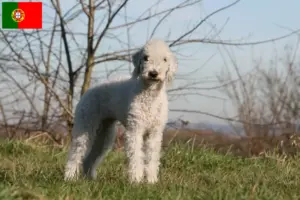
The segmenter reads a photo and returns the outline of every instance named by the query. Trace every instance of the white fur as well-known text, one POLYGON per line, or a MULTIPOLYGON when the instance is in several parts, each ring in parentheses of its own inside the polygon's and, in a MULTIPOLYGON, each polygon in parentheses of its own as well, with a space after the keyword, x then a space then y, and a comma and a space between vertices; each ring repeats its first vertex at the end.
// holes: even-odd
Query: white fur
POLYGON ((163 131, 168 118, 168 102, 166 90, 166 86, 172 79, 177 69, 177 60, 166 43, 160 40, 150 40, 138 51, 132 57, 133 63, 135 67, 131 78, 122 80, 111 81, 90 89, 83 95, 78 104, 75 112, 74 125, 72 132, 72 140, 65 171, 65 180, 76 179, 82 165, 84 175, 89 178, 96 178, 96 168, 113 145, 115 138, 115 131, 114 129, 116 120, 120 121, 126 129, 125 136, 125 148, 129 163, 128 168, 129 178, 131 182, 141 182, 146 175, 146 182, 153 183, 157 182, 159 169, 162 137, 163 131), (149 72, 153 70, 157 72, 157 78, 150 80, 149 72))

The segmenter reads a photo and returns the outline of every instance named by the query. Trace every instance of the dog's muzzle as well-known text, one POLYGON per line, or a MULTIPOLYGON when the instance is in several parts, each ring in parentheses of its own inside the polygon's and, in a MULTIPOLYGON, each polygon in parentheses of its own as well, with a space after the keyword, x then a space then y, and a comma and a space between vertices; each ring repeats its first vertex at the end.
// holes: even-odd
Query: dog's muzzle
POLYGON ((147 75, 147 80, 154 81, 155 82, 160 81, 159 77, 157 76, 159 75, 157 71, 155 70, 151 70, 153 71, 149 71, 147 75))

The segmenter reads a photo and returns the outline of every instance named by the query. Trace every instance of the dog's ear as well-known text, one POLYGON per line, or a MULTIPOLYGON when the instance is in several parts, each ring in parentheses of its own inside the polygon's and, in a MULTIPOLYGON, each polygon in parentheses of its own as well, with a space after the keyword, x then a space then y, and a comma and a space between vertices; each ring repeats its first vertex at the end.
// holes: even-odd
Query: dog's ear
POLYGON ((167 80, 168 84, 171 84, 174 78, 176 71, 177 73, 178 67, 178 61, 176 57, 172 52, 170 55, 170 64, 167 75, 167 80))
POLYGON ((140 75, 141 71, 141 64, 143 52, 142 50, 138 50, 137 52, 132 55, 132 60, 134 67, 134 69, 132 73, 132 77, 138 77, 140 75))

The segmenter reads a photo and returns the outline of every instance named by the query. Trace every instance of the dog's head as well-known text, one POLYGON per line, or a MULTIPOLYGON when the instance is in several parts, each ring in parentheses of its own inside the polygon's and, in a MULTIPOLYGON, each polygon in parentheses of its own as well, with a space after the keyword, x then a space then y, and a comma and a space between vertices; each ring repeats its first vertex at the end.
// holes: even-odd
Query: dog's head
POLYGON ((176 72, 178 67, 177 59, 168 46, 165 42, 161 40, 154 39, 147 42, 144 47, 139 50, 132 56, 132 60, 134 65, 134 69, 132 75, 134 77, 138 77, 142 78, 145 83, 149 85, 152 85, 160 83, 171 83, 176 72))

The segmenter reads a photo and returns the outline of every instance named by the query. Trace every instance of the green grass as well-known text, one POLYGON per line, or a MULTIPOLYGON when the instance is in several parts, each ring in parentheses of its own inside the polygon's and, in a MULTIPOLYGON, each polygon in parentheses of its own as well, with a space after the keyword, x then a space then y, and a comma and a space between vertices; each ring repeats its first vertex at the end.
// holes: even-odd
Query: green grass
POLYGON ((241 200, 246 199, 300 199, 300 156, 288 159, 282 159, 273 155, 266 158, 240 158, 229 155, 224 156, 213 152, 207 149, 196 150, 187 145, 174 145, 165 151, 162 157, 160 180, 155 186, 146 184, 134 185, 129 184, 127 180, 124 153, 111 152, 99 168, 97 181, 80 180, 76 182, 63 182, 63 174, 66 152, 57 148, 41 147, 14 141, 1 141, 0 146, 0 199, 91 199, 100 199, 117 200, 126 199, 130 200, 161 199, 179 200, 202 199, 206 200, 215 199, 241 200))

